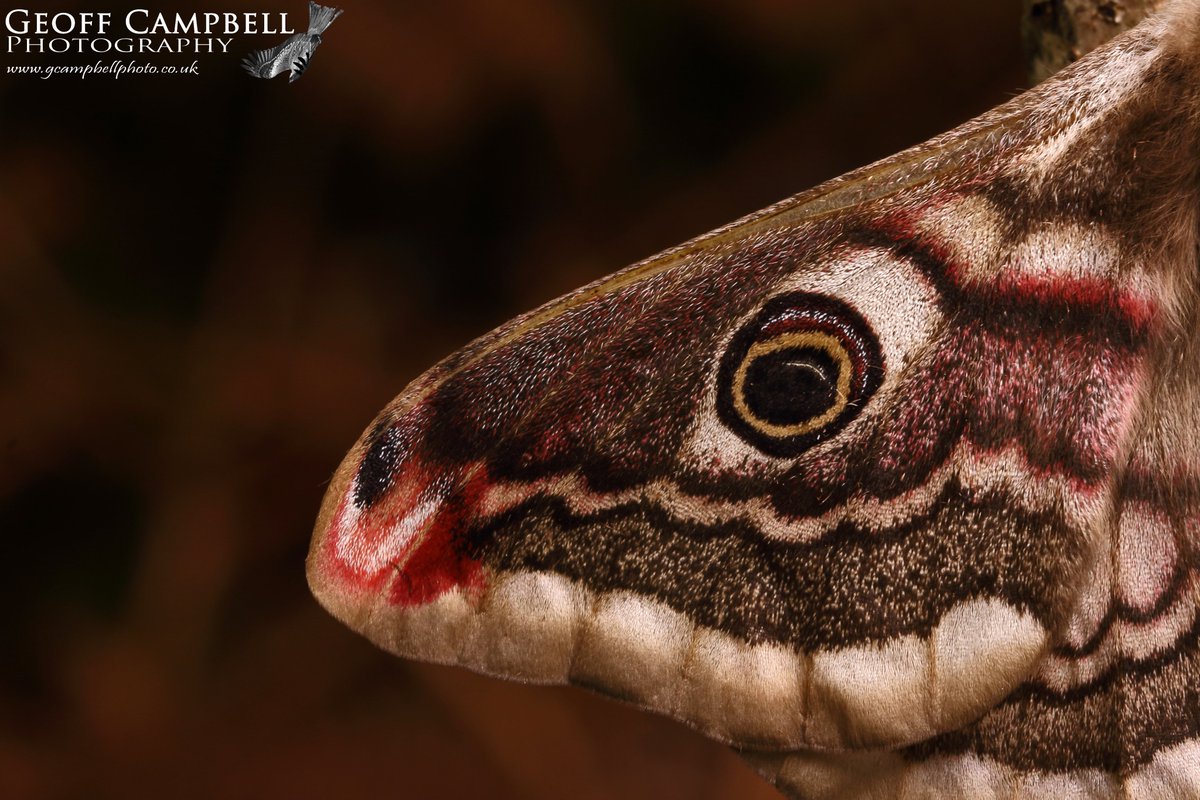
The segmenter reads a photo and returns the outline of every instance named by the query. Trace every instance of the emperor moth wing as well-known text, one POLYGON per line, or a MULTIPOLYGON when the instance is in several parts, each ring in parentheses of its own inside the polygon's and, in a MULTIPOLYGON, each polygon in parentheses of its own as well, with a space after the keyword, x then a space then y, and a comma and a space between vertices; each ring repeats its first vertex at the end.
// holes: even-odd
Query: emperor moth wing
POLYGON ((742 749, 784 788, 806 797, 1197 796, 1197 661, 1192 557, 1197 400, 1194 371, 1197 123, 1196 3, 1178 3, 1053 80, 957 130, 639 264, 513 321, 434 367, 381 412, 338 469, 319 516, 307 571, 316 597, 337 616, 391 652, 528 681, 581 684, 675 717, 742 749))

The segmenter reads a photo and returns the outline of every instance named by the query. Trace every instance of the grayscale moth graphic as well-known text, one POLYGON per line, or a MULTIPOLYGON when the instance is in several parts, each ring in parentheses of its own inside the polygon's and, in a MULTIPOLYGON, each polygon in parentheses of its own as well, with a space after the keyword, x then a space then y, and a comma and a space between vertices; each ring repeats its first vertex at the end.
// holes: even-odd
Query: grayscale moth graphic
POLYGON ((735 748, 786 795, 797 798, 1200 798, 1200 84, 1200 0, 1178 0, 1030 91, 952 131, 644 261, 519 317, 436 364, 380 412, 338 468, 320 511, 307 564, 314 595, 337 618, 392 653, 527 682, 580 685, 678 720, 735 748))

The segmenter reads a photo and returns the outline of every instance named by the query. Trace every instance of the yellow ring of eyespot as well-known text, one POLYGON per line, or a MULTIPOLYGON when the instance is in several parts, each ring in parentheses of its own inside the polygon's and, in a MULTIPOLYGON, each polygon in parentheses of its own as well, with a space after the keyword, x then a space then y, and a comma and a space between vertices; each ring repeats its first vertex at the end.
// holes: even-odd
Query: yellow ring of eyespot
POLYGON ((850 356, 840 340, 831 335, 815 331, 782 334, 769 340, 753 344, 747 351, 733 378, 731 390, 734 408, 745 422, 760 433, 776 438, 788 438, 807 434, 829 425, 844 411, 849 402, 850 384, 853 369, 850 356), (838 372, 835 402, 823 414, 793 425, 777 425, 759 418, 748 406, 745 399, 745 381, 749 365, 758 358, 780 350, 807 348, 820 350, 826 353, 836 365, 838 372))

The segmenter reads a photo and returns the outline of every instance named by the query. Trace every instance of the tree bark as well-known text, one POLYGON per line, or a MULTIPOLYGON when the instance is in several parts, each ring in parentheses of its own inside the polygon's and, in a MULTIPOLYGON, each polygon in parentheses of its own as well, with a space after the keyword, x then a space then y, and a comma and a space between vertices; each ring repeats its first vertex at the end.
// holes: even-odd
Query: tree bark
POLYGON ((1166 0, 1023 0, 1022 38, 1026 53, 1027 67, 1032 83, 1038 83, 1120 33, 1131 28, 1164 4, 1166 0))

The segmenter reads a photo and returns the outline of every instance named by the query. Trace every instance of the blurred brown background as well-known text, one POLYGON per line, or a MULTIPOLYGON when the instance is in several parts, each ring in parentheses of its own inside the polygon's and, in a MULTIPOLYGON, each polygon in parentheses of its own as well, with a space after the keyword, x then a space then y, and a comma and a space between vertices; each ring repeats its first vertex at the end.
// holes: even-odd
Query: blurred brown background
MULTIPOLYGON (((513 315, 648 254, 951 127, 1021 89, 1017 1, 780 0, 349 0, 300 82, 251 80, 237 59, 279 37, 238 37, 230 55, 201 56, 199 77, 0 77, 0 519, 4 572, 0 587, 0 798, 385 798, 767 798, 773 794, 730 753, 674 724, 574 690, 525 687, 389 658, 334 622, 309 598, 302 571, 308 536, 328 475, 371 416, 427 365, 513 315)), ((287 10, 298 23, 306 17, 301 0, 228 1, 216 7, 160 3, 154 10, 287 10)), ((66 0, 42 10, 124 9, 66 0)), ((4 64, 50 61, 0 54, 4 64)))

